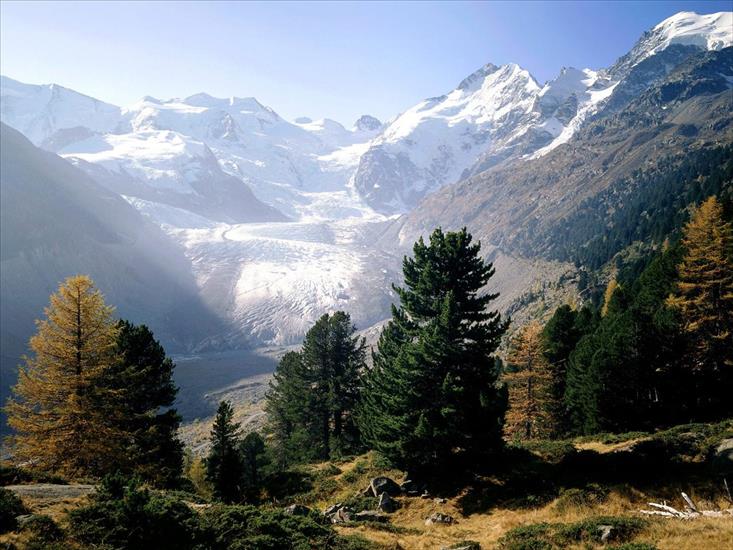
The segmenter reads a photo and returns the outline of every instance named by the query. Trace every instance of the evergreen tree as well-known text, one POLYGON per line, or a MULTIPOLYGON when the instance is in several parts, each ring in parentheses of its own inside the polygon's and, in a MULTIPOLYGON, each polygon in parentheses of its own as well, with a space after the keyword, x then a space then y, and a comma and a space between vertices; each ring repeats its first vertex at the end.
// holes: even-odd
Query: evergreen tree
POLYGON ((323 315, 307 333, 300 352, 286 354, 279 365, 267 396, 267 409, 275 442, 277 459, 282 463, 313 460, 323 460, 357 451, 361 442, 354 418, 354 409, 360 394, 362 373, 365 367, 364 341, 354 336, 355 328, 351 323, 349 315, 343 312, 337 312, 331 315, 323 315))
POLYGON ((568 305, 563 305, 558 307, 543 329, 543 334, 545 350, 545 357, 549 363, 551 372, 548 409, 552 418, 552 424, 554 428, 554 435, 564 434, 568 429, 568 421, 563 399, 565 394, 567 373, 567 364, 570 356, 582 334, 581 329, 578 325, 578 313, 568 305))
POLYGON ((679 275, 676 293, 669 298, 668 304, 679 311, 690 348, 691 365, 696 383, 697 404, 703 417, 733 414, 733 365, 733 229, 730 223, 725 222, 720 204, 713 195, 695 209, 683 232, 682 244, 685 252, 678 269, 679 275))
POLYGON ((160 486, 171 487, 179 483, 182 471, 183 447, 177 435, 181 417, 172 407, 178 390, 173 381, 173 370, 175 366, 153 334, 145 325, 136 326, 128 321, 120 321, 118 325, 117 350, 121 358, 110 372, 108 378, 109 385, 119 392, 124 413, 120 418, 120 429, 129 434, 130 443, 126 453, 132 472, 160 486))
POLYGON ((505 433, 508 438, 528 440, 548 436, 554 431, 552 413, 555 408, 551 406, 552 395, 551 390, 552 369, 546 357, 546 350, 542 332, 542 327, 537 321, 524 326, 512 340, 510 352, 507 358, 507 371, 503 376, 503 381, 507 384, 509 405, 506 416, 505 433))
POLYGON ((75 276, 67 279, 50 298, 50 304, 45 310, 45 319, 37 322, 37 332, 30 340, 31 357, 27 357, 19 372, 18 383, 13 389, 14 395, 7 403, 8 424, 17 432, 11 440, 13 455, 18 462, 27 461, 37 469, 73 477, 102 475, 115 467, 121 461, 121 445, 125 436, 117 429, 114 421, 116 394, 98 383, 118 359, 115 353, 117 332, 112 316, 113 308, 105 304, 104 299, 88 276, 75 276))
POLYGON ((287 352, 280 361, 274 374, 266 398, 265 408, 273 441, 273 457, 280 468, 286 467, 289 463, 298 462, 310 458, 311 445, 309 441, 311 437, 309 433, 310 423, 300 422, 307 419, 307 408, 309 397, 308 387, 301 354, 297 352, 287 352))
POLYGON ((245 499, 249 502, 256 502, 259 498, 260 491, 262 486, 264 470, 268 463, 265 441, 257 432, 251 432, 244 437, 239 446, 239 452, 242 460, 243 472, 242 484, 245 499))
POLYGON ((207 478, 212 486, 214 497, 226 503, 240 502, 243 497, 242 485, 244 468, 239 450, 239 424, 233 422, 233 408, 229 402, 222 401, 219 405, 211 434, 211 449, 206 461, 207 478))
POLYGON ((496 383, 497 374, 496 363, 492 356, 507 325, 496 312, 487 312, 487 305, 496 298, 497 294, 480 294, 494 272, 493 266, 479 257, 480 245, 473 242, 465 228, 458 232, 443 233, 439 228, 434 231, 428 245, 421 239, 414 245, 412 258, 406 257, 403 262, 405 288, 394 287, 402 304, 392 309, 392 318, 381 334, 359 409, 359 426, 368 444, 380 452, 396 465, 417 476, 431 476, 448 466, 461 463, 475 465, 487 454, 501 445, 502 420, 506 399, 496 383))

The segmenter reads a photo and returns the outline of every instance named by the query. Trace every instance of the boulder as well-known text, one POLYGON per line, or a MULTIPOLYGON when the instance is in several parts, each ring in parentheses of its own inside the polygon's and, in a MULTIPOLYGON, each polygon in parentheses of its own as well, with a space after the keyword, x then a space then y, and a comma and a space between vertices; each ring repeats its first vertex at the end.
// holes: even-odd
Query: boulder
POLYGON ((481 550, 481 544, 475 541, 463 541, 453 545, 441 548, 441 550, 481 550))
POLYGON ((378 511, 370 510, 366 510, 364 511, 358 512, 352 515, 352 521, 359 521, 382 522, 386 522, 388 517, 378 511))
POLYGON ((384 476, 374 477, 370 482, 370 487, 372 491, 372 495, 377 498, 381 493, 386 493, 390 496, 398 496, 401 492, 400 486, 393 480, 384 476))
POLYGON ((445 498, 435 498, 434 501, 437 504, 445 504, 447 501, 447 499, 445 498))
POLYGON ((334 524, 343 523, 347 522, 352 521, 354 515, 352 510, 347 507, 340 507, 337 511, 330 516, 330 521, 334 524))
POLYGON ((297 504, 292 504, 284 509, 284 512, 289 515, 302 516, 307 516, 311 513, 311 509, 303 505, 297 504))
POLYGON ((455 519, 451 516, 443 513, 435 512, 428 517, 425 521, 425 525, 431 525, 438 524, 449 525, 455 523, 455 519))
POLYGON ((343 503, 337 503, 332 505, 327 508, 323 511, 324 516, 331 516, 341 508, 343 507, 343 503))
POLYGON ((391 513, 395 512, 399 507, 399 503, 388 494, 384 492, 380 494, 377 509, 382 512, 391 513))
POLYGON ((402 492, 410 496, 418 496, 423 488, 416 482, 412 480, 408 479, 400 483, 400 488, 402 492))
POLYGON ((599 525, 597 527, 600 537, 600 542, 605 544, 609 539, 614 529, 613 525, 599 525))

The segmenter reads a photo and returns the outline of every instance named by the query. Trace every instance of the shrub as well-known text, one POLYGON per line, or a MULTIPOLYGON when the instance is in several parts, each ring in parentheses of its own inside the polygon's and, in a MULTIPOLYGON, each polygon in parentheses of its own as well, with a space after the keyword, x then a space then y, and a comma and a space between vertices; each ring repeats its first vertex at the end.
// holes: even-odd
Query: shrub
MULTIPOLYGON (((627 542, 641 531, 647 523, 639 518, 618 517, 610 516, 600 516, 569 524, 554 524, 546 523, 534 524, 518 527, 506 533, 499 541, 499 548, 506 550, 549 550, 557 548, 563 548, 580 543, 588 544, 601 542, 602 531, 601 526, 611 526, 611 532, 608 540, 612 542, 627 542)), ((637 550, 633 545, 629 546, 624 550, 637 550)), ((640 546, 638 550, 648 550, 645 546, 640 546)))
POLYGON ((552 544, 546 540, 553 525, 546 523, 539 524, 533 524, 517 527, 509 531, 498 540, 498 547, 504 550, 551 550, 552 544))
POLYGON ((608 489, 596 484, 590 484, 583 488, 573 488, 561 491, 555 504, 557 511, 564 512, 576 508, 585 508, 605 502, 608 496, 608 489))
POLYGON ((618 545, 609 546, 606 550, 658 550, 658 548, 652 544, 646 543, 631 542, 618 545))
POLYGON ((16 517, 28 513, 20 498, 14 492, 0 487, 0 533, 16 530, 17 526, 16 517))
POLYGON ((116 475, 105 478, 90 504, 70 512, 69 517, 70 529, 75 539, 82 543, 92 545, 103 545, 122 550, 143 548, 172 549, 181 549, 192 548, 199 536, 198 517, 190 507, 178 499, 165 495, 152 493, 145 489, 140 489, 135 481, 116 475))
POLYGON ((64 532, 56 523, 52 518, 46 515, 33 515, 22 525, 22 531, 30 533, 34 542, 41 543, 48 543, 62 540, 64 537, 64 532))
POLYGON ((379 499, 373 496, 367 496, 359 494, 351 497, 342 503, 345 505, 352 508, 356 512, 367 510, 376 510, 379 500, 379 499))
POLYGON ((283 510, 262 508, 249 505, 220 505, 208 509, 203 513, 202 518, 207 540, 206 548, 213 550, 241 550, 253 548, 260 550, 303 549, 332 547, 338 536, 319 514, 313 513, 307 516, 286 515, 283 510))
POLYGON ((641 531, 646 524, 641 518, 606 516, 600 516, 573 523, 558 526, 553 539, 563 546, 573 542, 601 542, 602 531, 601 526, 611 526, 611 531, 607 541, 616 542, 626 542, 641 531))
POLYGON ((18 484, 35 483, 44 483, 65 484, 69 483, 63 478, 58 476, 21 468, 14 466, 0 466, 0 486, 14 485, 18 484))

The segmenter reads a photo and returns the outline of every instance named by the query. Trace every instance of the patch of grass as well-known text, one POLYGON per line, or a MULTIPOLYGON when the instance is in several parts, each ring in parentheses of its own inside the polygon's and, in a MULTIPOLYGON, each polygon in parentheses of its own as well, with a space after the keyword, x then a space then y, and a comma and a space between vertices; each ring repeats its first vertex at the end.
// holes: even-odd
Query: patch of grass
POLYGON ((613 545, 608 547, 607 550, 658 550, 657 546, 647 543, 631 542, 618 545, 613 545))
POLYGON ((572 442, 568 440, 536 440, 532 441, 526 441, 512 444, 511 446, 524 449, 550 462, 558 462, 568 456, 576 452, 576 450, 572 442))
POLYGON ((361 522, 356 522, 355 521, 342 523, 341 526, 350 528, 363 527, 370 530, 396 534, 405 535, 417 535, 421 533, 419 529, 405 527, 386 522, 365 521, 361 522))
POLYGON ((343 502, 344 505, 352 508, 356 512, 368 510, 375 510, 378 504, 378 498, 371 496, 358 495, 354 495, 348 499, 343 502))
POLYGON ((498 540, 498 547, 504 550, 550 550, 553 546, 548 540, 553 526, 548 523, 533 524, 513 528, 498 540))

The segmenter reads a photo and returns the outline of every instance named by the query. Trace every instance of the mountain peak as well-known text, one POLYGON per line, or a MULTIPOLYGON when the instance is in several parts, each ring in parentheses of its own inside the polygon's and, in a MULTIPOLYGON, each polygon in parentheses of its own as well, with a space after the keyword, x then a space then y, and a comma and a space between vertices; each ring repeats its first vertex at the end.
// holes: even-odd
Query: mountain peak
POLYGON ((382 126, 382 122, 376 118, 370 115, 363 115, 355 122, 354 126, 355 130, 362 131, 373 131, 377 130, 382 126))
POLYGON ((497 71, 501 68, 491 63, 488 63, 483 66, 461 81, 459 85, 458 84, 458 89, 464 90, 472 86, 475 82, 483 81, 485 77, 497 71))
POLYGON ((609 70, 609 74, 617 78, 623 77, 630 69, 644 60, 674 45, 699 48, 705 50, 718 50, 733 45, 733 12, 720 12, 702 15, 692 12, 679 12, 661 22, 651 29, 645 32, 629 53, 620 58, 609 70))

